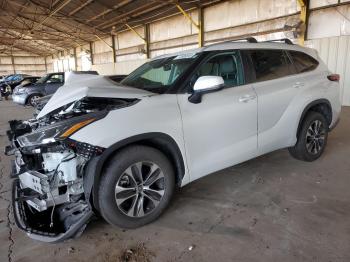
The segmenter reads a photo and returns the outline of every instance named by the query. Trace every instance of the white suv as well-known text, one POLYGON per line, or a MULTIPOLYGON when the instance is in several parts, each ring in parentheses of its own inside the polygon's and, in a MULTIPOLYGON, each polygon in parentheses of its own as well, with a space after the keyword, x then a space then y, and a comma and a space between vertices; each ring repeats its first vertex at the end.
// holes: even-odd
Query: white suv
POLYGON ((14 154, 13 169, 14 184, 13 193, 14 214, 18 226, 27 232, 30 237, 44 241, 55 242, 74 236, 82 231, 94 214, 99 214, 111 224, 125 228, 136 228, 155 220, 169 204, 176 188, 214 172, 281 148, 288 148, 293 157, 306 161, 313 161, 320 157, 326 147, 328 131, 337 123, 341 108, 339 96, 339 76, 330 72, 314 50, 294 45, 287 41, 283 43, 257 42, 254 38, 217 44, 194 50, 157 57, 138 68, 118 85, 101 76, 86 76, 70 81, 58 90, 35 119, 26 121, 11 121, 8 135, 13 144, 6 149, 7 155, 14 154))

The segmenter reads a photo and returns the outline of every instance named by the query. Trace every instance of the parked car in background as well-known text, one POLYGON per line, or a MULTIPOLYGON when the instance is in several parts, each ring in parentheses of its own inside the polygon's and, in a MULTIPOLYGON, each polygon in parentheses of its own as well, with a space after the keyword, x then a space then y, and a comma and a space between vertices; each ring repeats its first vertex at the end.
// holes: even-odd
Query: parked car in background
POLYGON ((19 78, 17 77, 13 79, 15 80, 5 81, 2 83, 0 83, 0 87, 1 95, 6 98, 13 93, 13 90, 18 86, 25 86, 33 84, 37 82, 40 78, 41 77, 33 76, 21 75, 19 78))
MULTIPOLYGON (((48 96, 41 97, 36 100, 35 109, 34 115, 36 116, 42 109, 47 103, 51 98, 54 95, 52 94, 50 95, 46 95, 48 96)), ((106 76, 106 78, 111 80, 117 83, 121 82, 127 75, 108 75, 110 76, 106 76)))
POLYGON ((19 84, 19 82, 20 82, 26 77, 30 77, 30 75, 24 74, 12 74, 14 75, 10 75, 4 78, 2 82, 0 84, 2 84, 6 83, 8 85, 13 86, 13 85, 15 86, 19 84))
POLYGON ((12 73, 11 75, 7 75, 3 76, 2 77, 0 80, 0 84, 7 80, 8 79, 10 79, 13 75, 12 73))
MULTIPOLYGON (((69 73, 60 72, 56 73, 50 73, 46 75, 41 78, 34 84, 22 87, 17 88, 13 93, 12 98, 15 103, 23 105, 28 105, 35 106, 38 98, 48 95, 54 94, 58 88, 64 85, 66 77, 69 73)), ((99 74, 95 71, 79 71, 75 74, 91 74, 96 75, 99 74)))

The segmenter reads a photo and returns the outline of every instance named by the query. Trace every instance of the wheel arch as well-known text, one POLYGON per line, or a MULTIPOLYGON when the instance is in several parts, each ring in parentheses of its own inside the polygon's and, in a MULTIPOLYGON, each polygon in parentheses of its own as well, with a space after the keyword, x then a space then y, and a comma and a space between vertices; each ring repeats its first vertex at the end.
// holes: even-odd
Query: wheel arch
POLYGON ((313 111, 319 112, 320 113, 324 115, 328 123, 328 125, 331 125, 332 121, 332 116, 333 118, 332 111, 332 107, 330 101, 326 99, 318 99, 309 103, 304 109, 299 120, 298 128, 297 131, 297 135, 299 134, 302 124, 308 112, 313 111))
POLYGON ((32 96, 37 95, 41 97, 45 96, 43 94, 39 92, 35 92, 35 93, 28 94, 28 95, 25 101, 25 104, 28 104, 29 100, 32 96))
POLYGON ((170 136, 164 133, 152 132, 133 136, 120 141, 112 145, 103 152, 101 156, 99 156, 97 160, 93 161, 93 164, 89 166, 90 171, 86 174, 91 177, 86 178, 92 182, 93 182, 91 186, 93 203, 95 208, 99 211, 98 196, 98 187, 101 177, 105 165, 111 158, 115 153, 124 148, 133 145, 143 145, 152 147, 157 149, 163 153, 171 162, 175 170, 176 177, 175 177, 177 186, 180 186, 183 178, 185 174, 185 165, 183 156, 179 147, 175 140, 170 136))

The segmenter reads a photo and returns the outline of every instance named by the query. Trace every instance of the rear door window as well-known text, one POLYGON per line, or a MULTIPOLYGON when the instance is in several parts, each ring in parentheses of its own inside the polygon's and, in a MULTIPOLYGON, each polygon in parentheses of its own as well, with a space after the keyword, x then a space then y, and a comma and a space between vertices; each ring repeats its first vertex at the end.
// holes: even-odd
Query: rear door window
POLYGON ((249 50, 253 66, 255 70, 256 76, 256 82, 271 80, 287 76, 295 73, 291 62, 284 50, 249 50))
POLYGON ((315 69, 316 69, 319 64, 319 62, 315 59, 308 55, 302 52, 294 51, 289 51, 289 53, 293 61, 295 67, 298 73, 302 73, 311 71, 315 69))

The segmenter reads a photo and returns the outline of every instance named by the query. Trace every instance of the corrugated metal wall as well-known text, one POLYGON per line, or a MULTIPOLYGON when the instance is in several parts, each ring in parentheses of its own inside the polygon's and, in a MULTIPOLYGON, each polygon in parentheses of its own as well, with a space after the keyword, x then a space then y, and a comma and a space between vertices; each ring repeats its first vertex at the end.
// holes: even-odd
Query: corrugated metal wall
POLYGON ((316 39, 307 41, 306 45, 317 50, 319 54, 323 61, 327 64, 329 68, 332 72, 340 74, 341 78, 340 77, 341 95, 341 100, 343 105, 350 106, 350 36, 338 36, 340 37, 335 37, 316 39))
POLYGON ((34 56, 28 56, 30 55, 25 56, 21 55, 23 56, 14 56, 13 59, 10 57, 0 56, 0 75, 4 75, 13 74, 14 72, 18 73, 31 75, 36 76, 41 76, 45 74, 46 72, 45 58, 44 57, 34 56))

